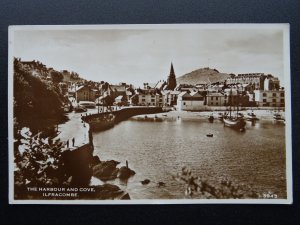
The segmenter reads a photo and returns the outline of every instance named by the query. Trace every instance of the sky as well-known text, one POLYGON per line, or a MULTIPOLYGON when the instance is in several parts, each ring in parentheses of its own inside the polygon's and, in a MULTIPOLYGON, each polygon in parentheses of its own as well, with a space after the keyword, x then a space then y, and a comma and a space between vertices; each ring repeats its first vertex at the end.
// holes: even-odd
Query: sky
POLYGON ((279 78, 284 87, 284 55, 282 27, 271 27, 267 29, 243 26, 238 28, 234 27, 194 27, 148 27, 136 29, 132 27, 127 27, 104 29, 100 27, 90 29, 77 27, 74 29, 44 29, 35 29, 15 30, 13 38, 13 56, 20 58, 24 61, 39 60, 48 67, 52 67, 57 70, 67 70, 77 72, 82 77, 88 80, 99 81, 106 81, 113 84, 121 82, 131 83, 137 87, 145 82, 154 83, 160 80, 166 80, 170 70, 170 65, 173 61, 176 78, 199 68, 209 67, 225 73, 267 73, 279 78))

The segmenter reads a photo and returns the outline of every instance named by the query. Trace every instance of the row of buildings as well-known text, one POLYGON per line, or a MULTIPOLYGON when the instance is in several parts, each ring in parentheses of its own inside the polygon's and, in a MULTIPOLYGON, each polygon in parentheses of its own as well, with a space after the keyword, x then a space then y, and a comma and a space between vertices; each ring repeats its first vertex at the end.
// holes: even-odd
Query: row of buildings
POLYGON ((121 83, 117 85, 112 85, 103 81, 97 85, 89 85, 85 84, 79 85, 77 83, 69 85, 68 92, 72 95, 79 101, 91 101, 102 104, 108 103, 109 100, 112 104, 125 105, 154 106, 170 106, 175 107, 179 110, 201 110, 208 106, 214 106, 212 107, 234 105, 244 106, 274 107, 284 107, 285 103, 285 91, 280 86, 279 79, 270 75, 266 75, 262 73, 244 74, 233 75, 222 82, 207 84, 189 85, 191 84, 177 84, 173 64, 171 64, 170 72, 166 81, 161 80, 153 84, 145 82, 143 88, 135 88, 131 85, 125 83, 121 83))

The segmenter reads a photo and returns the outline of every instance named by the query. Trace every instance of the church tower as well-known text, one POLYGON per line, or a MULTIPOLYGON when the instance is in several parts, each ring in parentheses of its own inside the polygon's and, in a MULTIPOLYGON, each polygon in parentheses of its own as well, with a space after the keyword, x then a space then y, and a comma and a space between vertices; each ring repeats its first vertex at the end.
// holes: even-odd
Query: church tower
POLYGON ((176 86, 176 78, 172 62, 171 64, 170 73, 167 80, 167 89, 170 90, 174 90, 176 86))

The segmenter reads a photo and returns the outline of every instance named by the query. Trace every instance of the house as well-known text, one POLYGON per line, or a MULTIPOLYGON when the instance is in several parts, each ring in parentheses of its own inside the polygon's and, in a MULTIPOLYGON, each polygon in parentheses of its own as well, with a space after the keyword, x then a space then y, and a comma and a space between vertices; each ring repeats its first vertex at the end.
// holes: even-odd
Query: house
POLYGON ((285 105, 285 91, 282 89, 278 90, 256 90, 254 91, 255 97, 255 101, 258 107, 259 106, 280 107, 284 107, 285 105))
POLYGON ((177 100, 178 96, 181 92, 181 91, 164 90, 161 92, 163 96, 163 100, 164 106, 172 106, 177 104, 177 100))
POLYGON ((197 92, 193 92, 189 93, 187 92, 183 92, 179 94, 177 100, 177 110, 183 110, 196 111, 200 110, 204 108, 204 97, 200 94, 197 92))
POLYGON ((94 102, 96 100, 98 93, 97 94, 98 90, 97 89, 93 89, 86 85, 82 86, 81 86, 77 88, 76 87, 75 93, 75 97, 77 102, 82 101, 92 101, 94 102))
POLYGON ((149 106, 158 106, 162 107, 164 104, 164 100, 161 92, 158 90, 148 89, 150 90, 144 89, 137 89, 136 92, 137 93, 130 98, 130 102, 132 105, 149 106))
POLYGON ((227 104, 227 96, 219 92, 211 92, 206 95, 206 102, 208 106, 223 106, 227 104))

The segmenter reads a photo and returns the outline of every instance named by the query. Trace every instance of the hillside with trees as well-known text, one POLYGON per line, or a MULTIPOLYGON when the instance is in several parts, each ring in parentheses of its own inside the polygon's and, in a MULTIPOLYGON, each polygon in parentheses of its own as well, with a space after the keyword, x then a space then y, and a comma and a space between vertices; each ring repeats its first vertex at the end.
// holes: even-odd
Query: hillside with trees
POLYGON ((21 62, 20 59, 14 59, 14 86, 13 84, 14 92, 14 128, 15 132, 25 127, 29 127, 34 132, 49 130, 59 123, 65 120, 63 106, 67 101, 62 92, 59 86, 59 83, 63 77, 57 72, 49 72, 44 66, 41 70, 33 64, 29 67, 21 62), (47 79, 48 76, 51 80, 47 79))

